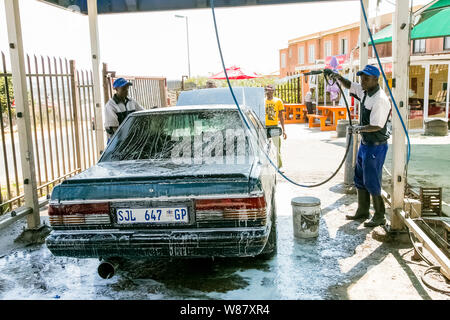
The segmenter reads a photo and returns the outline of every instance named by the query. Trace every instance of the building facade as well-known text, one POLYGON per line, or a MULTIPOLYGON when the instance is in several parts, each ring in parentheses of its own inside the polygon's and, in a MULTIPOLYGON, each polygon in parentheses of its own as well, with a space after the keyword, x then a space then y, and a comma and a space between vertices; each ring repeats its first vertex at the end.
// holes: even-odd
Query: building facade
MULTIPOLYGON (((447 34, 444 30, 443 36, 414 39, 412 37, 409 75, 410 83, 409 104, 410 110, 408 123, 411 129, 423 127, 425 118, 449 118, 449 100, 447 87, 449 82, 450 50, 450 29, 447 34)), ((342 67, 341 73, 355 80, 355 75, 359 68, 359 22, 340 27, 296 38, 288 41, 288 47, 279 50, 280 74, 281 78, 297 73, 301 73, 326 68, 332 56, 336 56, 342 67)), ((371 19, 373 39, 385 73, 390 85, 392 76, 392 13, 371 19)), ((319 86, 319 92, 316 96, 316 104, 327 103, 327 98, 323 94, 323 87, 319 86)), ((302 97, 310 89, 310 78, 305 76, 302 80, 302 97)), ((434 10, 445 16, 450 22, 450 7, 442 6, 434 10)), ((372 45, 369 45, 369 64, 377 65, 377 61, 372 45)), ((380 85, 386 90, 385 82, 380 78, 380 85)), ((413 12, 419 11, 421 7, 414 7, 413 12)))

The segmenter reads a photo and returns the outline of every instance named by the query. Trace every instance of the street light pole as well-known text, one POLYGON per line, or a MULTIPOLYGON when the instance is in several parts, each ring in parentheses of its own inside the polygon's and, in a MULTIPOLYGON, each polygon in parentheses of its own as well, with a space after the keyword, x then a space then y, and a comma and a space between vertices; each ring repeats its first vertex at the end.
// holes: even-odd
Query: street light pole
POLYGON ((179 15, 175 15, 175 17, 180 18, 185 18, 186 22, 187 46, 188 64, 188 74, 189 78, 191 78, 190 63, 190 58, 189 41, 189 36, 188 21, 188 17, 186 16, 179 15))

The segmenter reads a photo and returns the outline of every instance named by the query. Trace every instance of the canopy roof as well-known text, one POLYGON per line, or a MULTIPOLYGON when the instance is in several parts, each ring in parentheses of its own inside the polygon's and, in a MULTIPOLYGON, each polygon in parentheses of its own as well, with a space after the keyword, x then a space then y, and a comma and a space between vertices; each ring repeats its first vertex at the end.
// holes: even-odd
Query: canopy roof
MULTIPOLYGON (((411 39, 414 40, 416 39, 433 38, 450 36, 450 0, 440 0, 422 13, 422 18, 419 24, 416 25, 411 32, 411 39)), ((372 36, 375 44, 390 42, 392 42, 392 23, 372 36)), ((372 45, 371 41, 368 45, 372 45)))
MULTIPOLYGON (((392 24, 390 24, 378 32, 374 35, 373 36, 374 43, 377 44, 388 42, 391 42, 392 40, 392 24)), ((373 42, 369 42, 369 45, 373 44, 371 43, 373 42)))
POLYGON ((450 36, 450 7, 443 9, 436 14, 419 24, 415 26, 411 33, 411 39, 415 39, 432 38, 450 36))
MULTIPOLYGON (((98 13, 101 14, 115 13, 136 12, 172 10, 210 8, 210 0, 97 0, 98 13)), ((308 2, 316 2, 331 1, 329 0, 283 0, 279 1, 275 0, 215 0, 214 3, 215 7, 229 7, 242 6, 297 3, 308 2)), ((83 14, 87 14, 87 0, 37 0, 39 1, 57 6, 66 9, 74 11, 78 11, 83 14)), ((338 0, 330 0, 333 1, 340 1, 338 0)))

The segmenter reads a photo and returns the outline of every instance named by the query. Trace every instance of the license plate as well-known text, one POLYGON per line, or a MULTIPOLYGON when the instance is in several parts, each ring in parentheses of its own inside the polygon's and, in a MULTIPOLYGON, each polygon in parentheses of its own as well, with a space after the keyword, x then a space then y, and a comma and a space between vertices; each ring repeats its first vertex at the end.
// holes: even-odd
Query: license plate
POLYGON ((119 224, 147 223, 189 223, 188 211, 187 207, 177 207, 175 208, 132 208, 120 208, 116 210, 117 216, 117 220, 119 224))

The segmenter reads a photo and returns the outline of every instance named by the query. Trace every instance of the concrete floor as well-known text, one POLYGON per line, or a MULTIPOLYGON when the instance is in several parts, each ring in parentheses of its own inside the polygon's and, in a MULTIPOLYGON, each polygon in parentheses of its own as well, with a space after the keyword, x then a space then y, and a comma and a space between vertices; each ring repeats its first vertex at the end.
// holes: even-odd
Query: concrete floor
MULTIPOLYGON (((427 267, 425 263, 411 261, 412 247, 408 242, 384 241, 382 228, 366 229, 361 223, 346 221, 345 214, 356 211, 356 196, 342 193, 343 170, 336 177, 323 186, 312 189, 298 188, 279 177, 276 191, 278 242, 278 254, 268 262, 258 259, 238 259, 151 261, 139 261, 128 264, 113 279, 103 280, 96 273, 97 259, 78 259, 53 256, 44 245, 26 247, 12 242, 25 225, 25 221, 19 221, 0 234, 0 299, 244 299, 389 299, 422 300, 435 299, 450 300, 449 296, 431 290, 423 284, 420 277, 427 267), (322 214, 318 239, 296 239, 293 235, 292 210, 290 202, 294 196, 317 196, 321 201, 322 214)), ((309 129, 304 125, 287 125, 288 138, 282 145, 285 174, 294 180, 306 184, 318 182, 328 177, 336 168, 344 154, 345 138, 335 138, 336 132, 321 132, 317 129, 309 129)), ((433 274, 433 279, 438 286, 444 284, 440 277, 433 274)), ((41 215, 46 221, 46 212, 41 215)))

